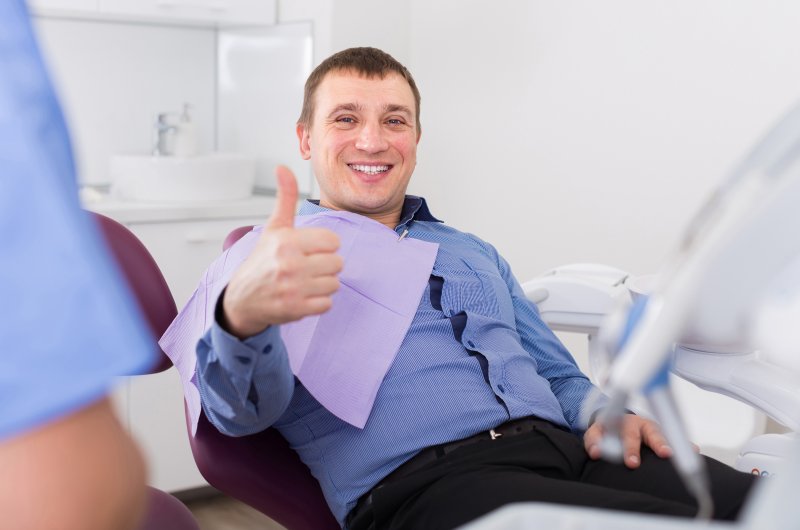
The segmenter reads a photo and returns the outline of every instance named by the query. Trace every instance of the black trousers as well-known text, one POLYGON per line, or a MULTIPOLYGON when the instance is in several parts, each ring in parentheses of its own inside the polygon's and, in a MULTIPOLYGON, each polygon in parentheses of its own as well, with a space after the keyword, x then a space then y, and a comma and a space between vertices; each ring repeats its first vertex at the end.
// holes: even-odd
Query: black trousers
MULTIPOLYGON (((647 448, 643 448, 641 466, 633 471, 623 465, 591 460, 584 450, 582 438, 546 422, 540 422, 531 432, 513 437, 482 441, 459 448, 409 475, 392 480, 373 489, 368 507, 350 523, 352 530, 381 529, 450 529, 466 523, 509 503, 533 501, 690 517, 695 515, 697 507, 693 498, 684 487, 671 462, 660 458, 647 448)), ((717 519, 735 519, 755 479, 753 475, 742 473, 711 458, 706 458, 717 519)))

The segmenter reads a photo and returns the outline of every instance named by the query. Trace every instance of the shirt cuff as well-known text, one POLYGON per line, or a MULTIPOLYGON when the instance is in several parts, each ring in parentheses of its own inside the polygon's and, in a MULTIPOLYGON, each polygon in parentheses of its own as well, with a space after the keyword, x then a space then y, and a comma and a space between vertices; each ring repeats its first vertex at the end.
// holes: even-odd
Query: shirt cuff
POLYGON ((246 339, 241 340, 224 329, 216 319, 208 332, 208 337, 213 345, 212 354, 215 358, 207 361, 217 361, 223 368, 227 372, 236 379, 251 381, 254 374, 261 373, 276 369, 287 362, 285 348, 280 337, 279 326, 270 326, 263 331, 246 339))

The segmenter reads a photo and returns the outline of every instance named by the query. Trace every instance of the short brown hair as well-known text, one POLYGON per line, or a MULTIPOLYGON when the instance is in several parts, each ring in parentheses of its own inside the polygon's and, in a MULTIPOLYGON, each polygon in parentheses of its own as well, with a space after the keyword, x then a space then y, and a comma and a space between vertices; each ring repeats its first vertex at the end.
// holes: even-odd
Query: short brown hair
POLYGON ((420 120, 420 108, 421 96, 413 78, 408 69, 387 53, 373 47, 356 47, 343 50, 327 58, 314 69, 305 83, 303 104, 298 123, 306 126, 310 126, 315 108, 314 98, 317 88, 327 74, 333 71, 351 71, 369 78, 377 77, 382 79, 391 73, 397 73, 407 81, 412 91, 416 106, 416 120, 417 130, 421 131, 420 120))

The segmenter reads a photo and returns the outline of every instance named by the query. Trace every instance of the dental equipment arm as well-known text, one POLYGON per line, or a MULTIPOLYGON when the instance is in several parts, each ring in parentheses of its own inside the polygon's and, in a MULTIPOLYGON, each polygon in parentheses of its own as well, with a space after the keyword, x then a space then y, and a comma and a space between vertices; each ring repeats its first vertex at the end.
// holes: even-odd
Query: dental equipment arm
POLYGON ((651 295, 632 308, 622 333, 601 329, 601 345, 616 355, 605 387, 611 401, 598 418, 605 428, 606 436, 602 447, 608 456, 615 457, 619 449, 619 426, 629 397, 640 392, 646 394, 673 450, 675 464, 690 489, 698 497, 701 515, 708 515, 707 492, 701 458, 692 449, 668 393, 666 376, 674 343, 713 345, 715 351, 748 351, 754 349, 749 333, 748 314, 771 278, 783 269, 800 251, 800 239, 797 235, 800 217, 800 112, 798 106, 774 128, 716 193, 692 224, 685 240, 669 266, 662 271, 651 295))

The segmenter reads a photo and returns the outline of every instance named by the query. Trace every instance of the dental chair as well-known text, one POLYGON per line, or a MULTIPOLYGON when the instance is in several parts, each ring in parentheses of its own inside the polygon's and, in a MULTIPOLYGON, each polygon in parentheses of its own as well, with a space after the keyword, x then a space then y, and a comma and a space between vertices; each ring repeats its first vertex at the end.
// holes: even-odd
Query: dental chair
MULTIPOLYGON (((139 305, 155 340, 176 316, 177 309, 168 287, 157 265, 147 250, 137 237, 121 224, 101 214, 92 213, 106 241, 108 247, 115 258, 139 305)), ((201 530, 188 508, 173 496, 155 488, 148 487, 148 505, 144 519, 140 525, 139 530, 201 530)), ((167 356, 161 352, 156 363, 146 372, 131 375, 141 375, 160 372, 169 368, 172 364, 167 356)))
MULTIPOLYGON (((315 530, 338 529, 338 524, 329 510, 317 482, 278 432, 271 429, 246 437, 229 437, 222 434, 201 414, 196 434, 192 436, 187 413, 187 427, 192 453, 199 470, 208 483, 220 491, 253 507, 290 530, 315 530)), ((105 216, 94 214, 136 297, 155 337, 161 337, 177 314, 177 308, 168 286, 155 261, 141 242, 127 228, 105 216)), ((150 488, 151 507, 142 530, 198 530, 196 523, 192 526, 176 517, 175 513, 182 507, 190 519, 192 515, 177 499, 163 492, 150 488)), ((253 227, 247 226, 233 231, 224 244, 226 249, 253 227)), ((149 373, 156 373, 170 367, 172 363, 162 350, 158 363, 149 373)))
MULTIPOLYGON (((246 437, 229 437, 222 434, 201 414, 196 435, 192 436, 187 413, 187 427, 192 453, 199 470, 208 483, 220 491, 255 508, 290 530, 314 530, 339 529, 338 524, 329 510, 317 482, 278 432, 272 429, 246 437)), ((168 286, 155 261, 141 242, 127 228, 105 216, 94 214, 136 297, 155 337, 161 337, 177 314, 177 308, 168 286)), ((151 488, 151 509, 141 530, 198 530, 196 524, 191 526, 173 515, 181 508, 192 518, 187 509, 176 498, 151 488)), ((162 350, 158 363, 149 373, 157 373, 173 365, 162 350)), ((233 231, 224 244, 225 249, 253 227, 247 226, 233 231)))

